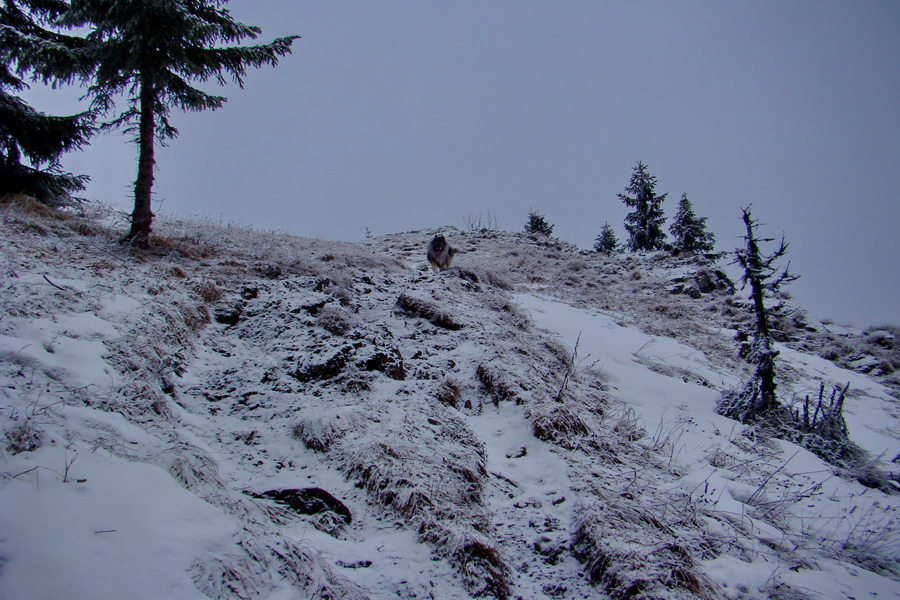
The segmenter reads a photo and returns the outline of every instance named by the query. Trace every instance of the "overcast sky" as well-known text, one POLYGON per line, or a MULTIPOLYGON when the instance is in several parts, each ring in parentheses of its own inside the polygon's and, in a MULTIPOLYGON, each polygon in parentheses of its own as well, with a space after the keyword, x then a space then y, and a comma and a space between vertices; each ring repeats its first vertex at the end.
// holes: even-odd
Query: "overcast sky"
MULTIPOLYGON (((623 241, 626 208, 618 199, 639 159, 658 180, 657 192, 670 194, 663 208, 671 219, 684 192, 717 237, 720 251, 741 244, 740 208, 751 204, 764 234, 787 237, 792 270, 803 277, 789 289, 813 317, 863 325, 900 321, 900 197, 900 3, 895 0, 700 2, 526 0, 380 1, 308 0, 293 2, 233 0, 228 6, 238 21, 263 27, 262 42, 290 33, 302 36, 279 66, 250 73, 244 89, 206 87, 229 98, 225 108, 212 112, 172 115, 182 135, 158 153, 156 211, 201 216, 328 239, 360 240, 370 231, 375 235, 447 225, 465 228, 469 218, 490 215, 501 229, 521 231, 530 208, 544 214, 558 237, 589 249, 604 222, 610 221, 623 241)), ((65 158, 66 168, 93 177, 87 196, 128 208, 136 167, 136 149, 120 134, 97 137, 89 150, 65 158)), ((32 91, 36 105, 51 112, 64 95, 32 91)))

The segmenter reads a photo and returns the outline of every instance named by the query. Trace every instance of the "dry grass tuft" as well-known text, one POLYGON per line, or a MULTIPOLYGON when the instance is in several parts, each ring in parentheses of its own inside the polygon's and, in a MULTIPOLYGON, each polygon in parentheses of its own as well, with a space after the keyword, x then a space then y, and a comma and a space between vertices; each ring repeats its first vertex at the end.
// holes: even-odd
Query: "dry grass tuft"
POLYGON ((317 324, 334 335, 344 337, 353 330, 353 322, 350 314, 344 309, 338 306, 331 304, 326 304, 317 314, 317 324))
POLYGON ((404 293, 399 296, 398 301, 398 305, 401 310, 413 316, 423 318, 435 325, 442 328, 455 331, 461 329, 465 326, 451 315, 436 304, 425 300, 420 299, 404 293))
POLYGON ((217 301, 222 298, 223 294, 222 290, 213 281, 205 281, 207 282, 200 283, 193 287, 193 291, 203 300, 208 303, 217 301))
POLYGON ((590 435, 591 429, 579 416, 576 412, 563 405, 552 406, 549 411, 532 415, 531 424, 534 435, 541 440, 568 449, 572 449, 578 446, 581 438, 590 435))
POLYGON ((409 468, 410 462, 423 461, 418 446, 381 442, 373 442, 351 452, 351 459, 348 466, 348 474, 357 477, 373 498, 383 505, 389 506, 412 521, 426 518, 438 508, 457 506, 461 509, 481 501, 486 470, 482 457, 468 456, 482 462, 475 464, 475 470, 459 461, 463 457, 446 457, 440 473, 432 472, 417 473, 409 468))
POLYGON ((192 259, 207 259, 218 255, 222 252, 213 242, 193 235, 167 236, 154 233, 151 237, 151 246, 146 249, 133 249, 142 255, 159 256, 171 256, 192 259))
POLYGON ((34 451, 41 446, 41 430, 35 423, 33 417, 27 417, 19 426, 7 432, 6 437, 9 443, 5 449, 12 454, 34 451))
POLYGON ((302 442, 307 448, 319 452, 328 452, 336 442, 342 439, 347 432, 362 424, 366 419, 353 407, 341 408, 325 412, 301 409, 298 416, 299 420, 294 426, 292 432, 294 437, 302 442))
POLYGON ((458 408, 458 401, 461 394, 461 389, 458 383, 455 380, 447 378, 440 386, 435 397, 442 404, 454 408, 458 408))
POLYGON ((237 557, 232 555, 225 557, 215 557, 210 559, 198 561, 191 567, 190 574, 195 584, 207 597, 217 600, 251 600, 259 596, 259 591, 252 578, 247 575, 253 572, 252 565, 245 557, 237 557))
POLYGON ((593 583, 600 586, 615 600, 712 600, 719 597, 715 585, 700 570, 691 550, 673 540, 672 531, 647 510, 634 506, 627 506, 616 501, 584 511, 579 517, 573 537, 573 553, 586 565, 588 576, 593 583))
POLYGON ((504 600, 510 597, 511 591, 509 580, 509 568, 505 563, 497 549, 479 540, 472 540, 457 551, 451 558, 460 570, 463 581, 466 586, 476 597, 487 596, 500 600, 504 600))
POLYGON ((493 361, 487 361, 482 363, 477 367, 476 374, 478 379, 493 398, 495 405, 502 401, 515 401, 516 404, 521 404, 523 401, 520 396, 520 386, 506 374, 504 370, 493 361))
POLYGON ((447 558, 459 571, 462 581, 473 597, 491 597, 500 600, 505 600, 510 597, 511 587, 509 579, 511 570, 498 550, 482 535, 444 526, 440 523, 432 521, 423 524, 420 531, 422 538, 436 547, 438 554, 447 558))
POLYGON ((70 214, 57 207, 54 207, 40 202, 33 197, 21 194, 10 194, 0 198, 0 208, 13 211, 23 215, 30 215, 36 217, 64 220, 71 218, 70 214))
POLYGON ((0 199, 0 211, 3 215, 5 222, 18 227, 20 231, 45 237, 53 235, 63 238, 75 235, 87 237, 94 237, 103 234, 104 230, 84 216, 77 206, 60 207, 47 205, 25 195, 8 195, 0 199))

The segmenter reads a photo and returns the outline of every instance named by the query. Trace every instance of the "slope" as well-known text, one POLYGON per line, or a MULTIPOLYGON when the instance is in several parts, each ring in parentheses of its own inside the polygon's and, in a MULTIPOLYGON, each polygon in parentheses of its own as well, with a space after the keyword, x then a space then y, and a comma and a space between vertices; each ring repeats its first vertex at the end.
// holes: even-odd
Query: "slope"
MULTIPOLYGON (((800 449, 712 414, 718 393, 744 376, 732 337, 743 317, 741 305, 709 260, 658 255, 604 257, 546 238, 498 232, 441 230, 461 249, 456 268, 436 276, 426 270, 423 245, 437 230, 385 236, 356 244, 331 243, 203 221, 161 220, 155 251, 129 253, 115 243, 110 212, 90 204, 80 216, 20 202, 3 206, 0 420, 8 441, 3 453, 0 594, 5 598, 329 598, 768 598, 892 597, 897 588, 896 497, 864 487, 800 449)), ((782 389, 802 395, 823 380, 853 383, 847 414, 854 439, 875 454, 898 451, 895 397, 873 379, 785 346, 782 389)))

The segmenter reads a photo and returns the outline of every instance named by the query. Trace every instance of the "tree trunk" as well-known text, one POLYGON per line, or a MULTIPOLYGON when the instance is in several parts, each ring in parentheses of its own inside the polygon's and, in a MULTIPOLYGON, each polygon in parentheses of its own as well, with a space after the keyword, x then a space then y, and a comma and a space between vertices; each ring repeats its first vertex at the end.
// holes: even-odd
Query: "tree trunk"
POLYGON ((748 259, 747 278, 751 287, 751 297, 753 302, 756 319, 756 329, 754 335, 753 353, 757 368, 756 374, 759 380, 759 388, 760 396, 757 400, 757 407, 760 412, 764 413, 777 408, 774 360, 778 353, 773 349, 768 319, 768 315, 764 302, 764 285, 760 274, 763 269, 763 260, 753 229, 749 214, 746 210, 742 216, 747 229, 747 251, 748 259))
POLYGON ((147 74, 142 74, 140 97, 140 116, 138 142, 139 150, 138 172, 135 184, 135 201, 132 216, 131 231, 125 239, 139 246, 146 247, 149 243, 149 238, 153 216, 151 205, 155 161, 154 156, 155 117, 154 110, 155 91, 152 80, 147 74))

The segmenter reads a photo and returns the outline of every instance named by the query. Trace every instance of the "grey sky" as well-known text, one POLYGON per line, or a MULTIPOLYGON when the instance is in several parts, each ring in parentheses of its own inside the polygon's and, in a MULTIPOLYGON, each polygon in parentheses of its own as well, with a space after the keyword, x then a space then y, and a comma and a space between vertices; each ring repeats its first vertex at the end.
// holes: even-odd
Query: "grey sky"
MULTIPOLYGON (((230 98, 221 111, 172 115, 181 136, 159 152, 155 208, 167 213, 198 215, 330 239, 359 240, 369 228, 374 235, 446 225, 464 228, 467 216, 490 213, 501 229, 521 231, 530 207, 544 213, 560 238, 590 249, 604 221, 609 221, 623 240, 626 208, 617 198, 640 159, 669 196, 664 208, 671 219, 682 193, 688 193, 698 214, 706 217, 723 251, 740 244, 740 207, 751 204, 767 235, 788 237, 792 269, 803 277, 789 289, 814 316, 865 325, 900 320, 900 278, 898 274, 900 207, 900 3, 893 1, 614 2, 553 0, 343 1, 266 2, 234 0, 228 6, 238 20, 263 27, 262 41, 290 33, 303 36, 277 68, 250 73, 244 89, 208 87, 230 98)), ((66 158, 67 168, 92 175, 88 196, 126 207, 136 169, 135 149, 119 134, 97 138, 89 150, 66 158)))

